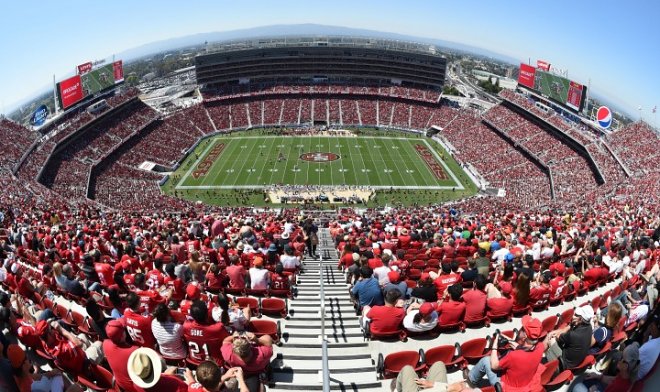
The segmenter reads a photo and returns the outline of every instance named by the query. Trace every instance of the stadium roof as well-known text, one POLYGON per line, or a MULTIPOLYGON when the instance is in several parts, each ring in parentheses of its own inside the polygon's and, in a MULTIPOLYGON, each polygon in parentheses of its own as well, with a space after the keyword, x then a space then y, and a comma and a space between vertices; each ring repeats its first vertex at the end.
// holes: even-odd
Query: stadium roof
POLYGON ((370 48, 430 55, 434 55, 440 57, 445 57, 440 54, 440 49, 434 45, 398 40, 391 40, 378 38, 343 36, 289 36, 285 37, 266 37, 247 39, 240 39, 210 44, 206 52, 213 53, 262 48, 301 47, 351 47, 370 48))

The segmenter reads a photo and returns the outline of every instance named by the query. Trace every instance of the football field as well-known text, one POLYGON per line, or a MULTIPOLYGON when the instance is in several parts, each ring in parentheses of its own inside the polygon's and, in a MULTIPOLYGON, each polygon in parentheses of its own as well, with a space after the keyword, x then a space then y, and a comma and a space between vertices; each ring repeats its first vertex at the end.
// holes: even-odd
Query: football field
POLYGON ((447 153, 435 142, 426 138, 368 136, 350 137, 320 136, 264 136, 218 136, 201 143, 186 159, 171 178, 175 190, 221 190, 256 189, 274 185, 359 186, 375 189, 446 190, 461 190, 466 189, 459 179, 462 171, 451 158, 452 165, 447 165, 447 153))

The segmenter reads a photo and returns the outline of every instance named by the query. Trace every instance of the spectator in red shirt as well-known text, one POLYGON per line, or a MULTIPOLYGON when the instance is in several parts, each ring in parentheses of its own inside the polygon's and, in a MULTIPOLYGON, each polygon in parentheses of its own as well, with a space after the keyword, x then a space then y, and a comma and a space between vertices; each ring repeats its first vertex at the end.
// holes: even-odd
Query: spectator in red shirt
POLYGON ((84 371, 86 362, 91 360, 100 362, 103 358, 103 353, 101 350, 101 342, 97 342, 93 344, 84 341, 79 337, 68 331, 61 326, 58 321, 52 321, 42 336, 44 349, 55 361, 57 366, 75 375, 80 374, 84 371), (90 355, 88 359, 88 351, 90 355))
MULTIPOLYGON (((566 283, 564 278, 563 273, 559 273, 560 269, 555 269, 553 273, 553 278, 549 281, 551 295, 550 298, 552 300, 559 298, 562 294, 566 283)), ((556 263, 552 265, 558 264, 563 265, 563 263, 556 263)), ((550 271, 553 271, 552 267, 550 271)))
POLYGON ((227 277, 225 273, 221 271, 220 267, 216 264, 211 264, 208 271, 206 275, 206 283, 205 281, 206 290, 213 293, 219 293, 221 289, 226 285, 227 277))
POLYGON ((126 325, 126 318, 121 318, 109 322, 106 326, 105 330, 108 338, 103 341, 103 351, 106 357, 116 383, 123 391, 130 392, 142 392, 142 389, 135 386, 132 381, 129 375, 127 366, 129 357, 133 351, 137 350, 140 346, 130 344, 127 340, 126 325))
POLYGON ((175 269, 176 271, 176 264, 172 262, 166 265, 165 271, 167 275, 164 279, 164 282, 170 291, 170 299, 180 301, 184 298, 185 294, 185 283, 180 277, 176 276, 175 269))
POLYGON ((439 314, 439 325, 451 325, 456 324, 462 321, 464 317, 466 309, 466 304, 460 300, 463 292, 463 287, 459 284, 453 284, 447 288, 447 290, 443 298, 438 303, 437 310, 439 314))
MULTIPOLYGON (((539 341, 542 331, 542 326, 539 320, 526 315, 522 319, 522 328, 516 340, 510 343, 513 349, 500 359, 498 350, 491 350, 490 356, 483 357, 466 375, 469 384, 476 385, 483 376, 487 376, 490 385, 494 385, 498 382, 502 384, 504 390, 512 389, 519 390, 536 390, 540 385, 534 385, 535 377, 543 356, 544 344, 539 341), (499 371, 499 375, 495 372, 499 371)), ((495 335, 493 346, 497 348, 499 335, 495 335)))
POLYGON ((498 317, 503 316, 510 315, 513 307, 513 301, 510 296, 511 294, 511 285, 503 287, 501 291, 501 296, 495 296, 488 298, 486 302, 488 310, 489 317, 498 317))
POLYGON ((385 304, 373 306, 366 314, 365 325, 368 320, 370 323, 370 332, 377 334, 389 333, 398 331, 401 327, 405 314, 404 308, 396 307, 396 303, 401 296, 401 293, 397 290, 388 290, 384 297, 385 304))
POLYGON ((229 288, 240 289, 245 289, 245 279, 247 275, 247 272, 243 266, 240 258, 236 255, 231 255, 229 258, 231 265, 226 268, 226 272, 229 278, 229 288))
POLYGON ((151 288, 157 289, 164 284, 164 276, 162 272, 163 261, 162 258, 155 258, 153 264, 154 269, 147 273, 146 277, 149 284, 151 288))
POLYGON ((208 360, 212 360, 219 364, 222 364, 222 355, 220 351, 220 346, 228 334, 223 323, 219 322, 215 323, 209 322, 207 305, 201 299, 193 302, 190 312, 193 320, 188 320, 184 323, 183 330, 184 338, 187 343, 188 349, 188 358, 198 363, 208 360))
POLYGON ((408 229, 404 228, 400 230, 400 234, 398 237, 398 247, 401 249, 408 249, 410 246, 412 239, 409 234, 409 233, 408 229))
POLYGON ((243 371, 245 380, 250 392, 256 392, 260 390, 259 373, 263 372, 268 365, 273 354, 272 343, 272 338, 268 335, 263 335, 257 339, 255 335, 249 332, 243 335, 235 334, 224 339, 221 352, 227 366, 232 367, 240 367, 243 371))
POLYGON ((486 280, 483 276, 478 274, 474 281, 474 288, 466 292, 461 296, 466 306, 464 321, 468 322, 477 321, 484 317, 486 309, 486 302, 487 296, 484 290, 487 284, 486 280))
POLYGON ((136 294, 139 296, 141 305, 142 305, 147 313, 152 313, 156 306, 160 303, 164 303, 165 299, 154 288, 147 287, 146 282, 146 278, 144 274, 139 273, 134 275, 134 284, 136 288, 136 294))
POLYGON ((139 346, 151 348, 155 346, 156 341, 153 335, 151 325, 153 318, 149 315, 142 315, 147 313, 142 309, 139 296, 135 293, 132 292, 127 295, 126 300, 128 308, 124 311, 124 316, 126 319, 126 329, 133 342, 139 346))
POLYGON ((549 284, 551 275, 549 271, 545 271, 544 273, 538 275, 538 279, 541 279, 541 282, 535 283, 533 287, 530 289, 529 300, 530 305, 536 309, 544 307, 548 304, 551 293, 550 285, 549 284))
POLYGON ((443 298, 446 288, 450 286, 461 281, 460 275, 452 272, 450 263, 442 263, 442 272, 434 281, 434 285, 436 286, 438 298, 443 298))

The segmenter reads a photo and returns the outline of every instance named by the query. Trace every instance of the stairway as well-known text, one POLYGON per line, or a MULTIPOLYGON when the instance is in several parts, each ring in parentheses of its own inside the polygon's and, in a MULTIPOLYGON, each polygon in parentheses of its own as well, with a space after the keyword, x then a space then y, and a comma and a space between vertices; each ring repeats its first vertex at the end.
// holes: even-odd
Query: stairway
POLYGON ((346 391, 382 391, 381 382, 376 379, 375 369, 368 343, 364 341, 357 317, 352 305, 343 273, 337 270, 337 258, 328 229, 319 229, 319 244, 317 252, 323 256, 323 261, 315 260, 307 257, 303 262, 304 269, 299 278, 298 296, 290 302, 290 319, 283 321, 282 346, 276 348, 272 366, 272 381, 268 388, 269 391, 285 391, 297 390, 303 391, 323 390, 322 372, 321 309, 319 269, 323 267, 326 317, 326 330, 330 375, 330 389, 346 391))

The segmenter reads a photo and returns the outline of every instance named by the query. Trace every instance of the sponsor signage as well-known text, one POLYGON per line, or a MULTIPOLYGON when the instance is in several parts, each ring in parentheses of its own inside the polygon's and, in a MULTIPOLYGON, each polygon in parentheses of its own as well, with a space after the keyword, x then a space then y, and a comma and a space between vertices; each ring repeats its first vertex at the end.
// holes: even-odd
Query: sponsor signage
POLYGON ((600 127, 604 129, 606 129, 610 128, 612 124, 613 118, 611 110, 607 107, 606 106, 602 106, 598 108, 596 118, 597 116, 597 122, 600 127))
POLYGON ((32 125, 36 127, 43 125, 47 118, 48 117, 49 111, 46 105, 41 105, 34 111, 32 116, 30 120, 31 125, 32 125))
POLYGON ((532 66, 527 64, 521 63, 519 73, 518 83, 533 90, 534 85, 536 69, 532 66))
POLYGON ((537 67, 545 71, 549 71, 550 69, 551 64, 546 61, 542 60, 537 60, 537 67))
POLYGON ((120 61, 115 61, 113 64, 113 69, 115 85, 116 84, 124 81, 123 70, 123 64, 122 60, 118 60, 120 61))
POLYGON ((76 75, 59 83, 59 92, 61 103, 63 108, 66 109, 78 102, 84 98, 83 90, 80 75, 76 75))
POLYGON ((77 68, 78 70, 78 75, 81 75, 86 73, 92 70, 92 62, 87 62, 85 63, 80 65, 79 64, 77 68))
POLYGON ((584 85, 580 84, 573 81, 570 81, 569 87, 567 95, 566 105, 571 108, 577 111, 580 110, 584 92, 584 85))

